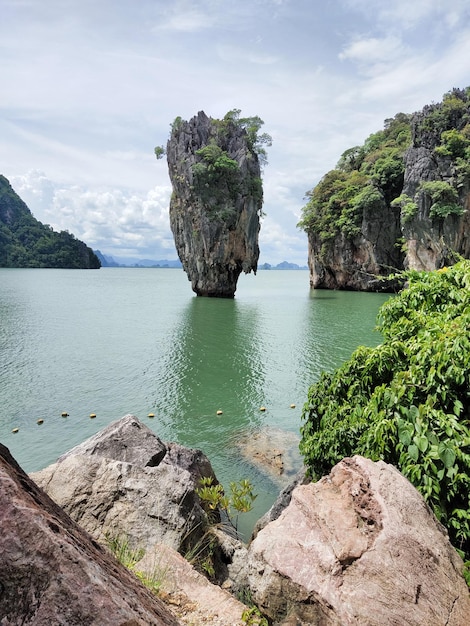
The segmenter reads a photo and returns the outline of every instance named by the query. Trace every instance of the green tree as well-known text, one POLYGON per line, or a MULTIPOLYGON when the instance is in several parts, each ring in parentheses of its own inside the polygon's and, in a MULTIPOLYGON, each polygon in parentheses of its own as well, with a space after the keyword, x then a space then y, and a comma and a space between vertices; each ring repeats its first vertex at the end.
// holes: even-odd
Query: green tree
POLYGON ((394 464, 415 486, 432 508, 438 519, 447 526, 452 543, 469 560, 470 552, 470 261, 461 261, 452 267, 432 272, 408 272, 403 277, 409 286, 382 306, 379 315, 379 327, 383 336, 383 343, 375 348, 362 347, 355 351, 350 359, 334 372, 322 374, 319 381, 310 387, 303 414, 300 449, 312 478, 317 479, 329 472, 342 458, 356 454, 394 464))

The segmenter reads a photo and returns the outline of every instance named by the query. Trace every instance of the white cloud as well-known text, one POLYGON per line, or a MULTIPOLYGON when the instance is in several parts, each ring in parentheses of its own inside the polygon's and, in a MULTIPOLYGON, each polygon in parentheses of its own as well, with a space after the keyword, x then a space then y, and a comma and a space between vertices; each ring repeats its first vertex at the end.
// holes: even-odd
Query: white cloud
POLYGON ((153 146, 167 143, 171 122, 178 116, 188 119, 202 110, 212 117, 221 117, 229 110, 240 107, 243 115, 260 115, 274 140, 264 178, 265 212, 260 241, 262 258, 269 263, 307 258, 305 236, 296 229, 305 195, 338 160, 342 152, 381 128, 384 120, 399 112, 412 112, 441 97, 449 88, 467 86, 470 52, 469 3, 465 0, 431 1, 340 0, 318 4, 307 0, 239 0, 236 4, 220 0, 129 1, 51 0, 45 3, 5 2, 0 25, 0 80, 3 88, 0 106, 0 172, 9 178, 40 220, 68 230, 109 255, 123 248, 129 254, 156 258, 148 249, 174 251, 168 220, 170 184, 165 160, 155 161, 153 146))
POLYGON ((406 49, 399 37, 390 36, 382 39, 375 37, 369 38, 357 39, 343 50, 338 57, 342 60, 350 59, 358 62, 363 65, 374 65, 378 63, 395 63, 406 54, 406 49))

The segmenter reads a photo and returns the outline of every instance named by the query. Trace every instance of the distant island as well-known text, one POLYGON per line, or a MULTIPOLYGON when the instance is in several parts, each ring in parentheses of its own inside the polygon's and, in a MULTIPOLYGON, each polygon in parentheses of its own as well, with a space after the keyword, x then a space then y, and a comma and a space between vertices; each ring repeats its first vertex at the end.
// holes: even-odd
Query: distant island
MULTIPOLYGON (((162 259, 158 260, 132 258, 115 258, 112 256, 104 254, 99 250, 93 251, 99 259, 102 267, 115 268, 121 267, 134 268, 183 268, 179 259, 175 260, 162 259)), ((259 266, 257 270, 309 270, 307 265, 302 266, 286 261, 284 261, 276 265, 273 265, 269 263, 265 263, 259 266)))
POLYGON ((12 188, 9 181, 4 176, 0 175, 0 267, 9 268, 50 268, 73 269, 97 269, 101 267, 100 261, 91 248, 67 231, 56 232, 49 225, 43 224, 34 217, 25 203, 12 188))

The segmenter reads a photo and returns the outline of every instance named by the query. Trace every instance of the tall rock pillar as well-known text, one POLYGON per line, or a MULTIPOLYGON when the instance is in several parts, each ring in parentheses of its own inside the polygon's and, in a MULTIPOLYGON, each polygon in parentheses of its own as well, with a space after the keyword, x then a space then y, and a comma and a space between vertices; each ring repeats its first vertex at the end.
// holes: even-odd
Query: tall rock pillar
POLYGON ((170 205, 170 223, 179 257, 191 283, 193 291, 199 296, 207 296, 233 298, 240 273, 256 272, 259 255, 258 239, 263 195, 259 160, 245 128, 228 115, 222 120, 214 120, 201 111, 188 122, 177 118, 173 124, 166 151, 170 177, 173 189, 170 205))

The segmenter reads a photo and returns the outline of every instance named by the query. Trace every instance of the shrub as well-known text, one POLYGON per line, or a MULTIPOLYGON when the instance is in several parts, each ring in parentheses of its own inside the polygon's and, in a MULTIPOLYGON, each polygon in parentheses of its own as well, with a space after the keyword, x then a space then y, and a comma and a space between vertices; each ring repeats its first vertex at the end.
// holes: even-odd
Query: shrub
POLYGON ((458 204, 458 196, 457 192, 449 183, 442 181, 429 181, 420 183, 420 189, 426 194, 430 196, 432 202, 429 213, 430 219, 443 219, 451 215, 455 215, 459 216, 463 214, 464 210, 462 206, 458 204))
POLYGON ((385 341, 375 348, 360 347, 346 363, 332 373, 323 373, 319 381, 310 387, 303 414, 300 449, 312 478, 317 479, 328 472, 342 458, 356 454, 394 464, 415 486, 432 508, 436 516, 448 529, 452 544, 470 559, 470 261, 461 261, 451 268, 427 273, 409 272, 404 277, 410 282, 407 288, 383 305, 379 314, 379 326, 385 341))

